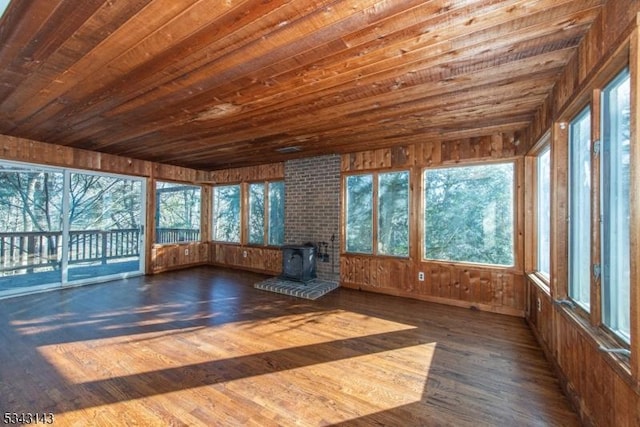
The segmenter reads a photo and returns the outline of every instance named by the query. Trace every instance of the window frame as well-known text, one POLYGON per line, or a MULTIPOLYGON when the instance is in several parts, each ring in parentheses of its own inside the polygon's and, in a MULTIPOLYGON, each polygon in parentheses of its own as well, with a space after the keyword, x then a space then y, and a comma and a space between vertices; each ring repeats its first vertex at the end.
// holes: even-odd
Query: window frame
MULTIPOLYGON (((592 304, 591 291, 593 278, 591 272, 592 267, 594 263, 593 239, 592 232, 595 215, 592 200, 595 190, 593 177, 594 163, 592 156, 593 152, 593 133, 591 124, 594 119, 594 107, 589 103, 579 109, 577 113, 573 115, 567 125, 567 215, 567 296, 585 313, 590 313, 593 309, 592 304), (572 226, 577 223, 573 221, 573 212, 574 198, 572 188, 573 166, 572 147, 572 123, 579 123, 587 114, 589 118, 588 155, 589 159, 589 173, 590 185, 588 194, 586 194, 587 204, 589 211, 587 239, 590 241, 587 247, 589 260, 587 270, 589 298, 588 303, 572 296, 574 287, 572 270, 573 272, 572 248, 574 235, 572 226)), ((579 247, 584 248, 584 245, 578 245, 579 247)))
MULTIPOLYGON (((628 58, 623 48, 612 62, 597 74, 591 83, 579 94, 554 123, 555 135, 553 139, 559 149, 553 151, 552 155, 567 162, 559 167, 568 168, 568 147, 569 143, 568 120, 578 114, 587 103, 591 103, 592 154, 591 177, 592 181, 591 202, 592 215, 591 228, 591 309, 588 313, 579 305, 562 304, 558 306, 594 340, 604 347, 619 348, 631 350, 631 357, 612 355, 611 359, 619 367, 625 371, 634 366, 640 366, 638 353, 632 350, 632 344, 636 346, 640 324, 638 317, 631 309, 630 342, 624 340, 605 325, 603 319, 602 283, 600 273, 594 266, 601 266, 602 241, 601 236, 601 196, 604 190, 601 183, 602 141, 602 91, 626 69, 630 69, 632 91, 631 98, 631 190, 640 183, 640 150, 633 145, 637 138, 637 123, 634 128, 633 116, 637 114, 638 103, 633 94, 634 74, 628 58)), ((560 181, 561 198, 552 208, 556 213, 554 238, 561 240, 556 245, 556 250, 562 257, 564 247, 568 252, 569 235, 568 224, 564 219, 569 212, 567 208, 569 183, 560 181), (567 192, 564 200, 561 194, 567 192)), ((553 281, 551 295, 554 300, 562 302, 569 296, 569 277, 568 264, 559 263, 551 269, 557 280, 553 281)), ((640 199, 632 190, 630 196, 630 228, 640 226, 640 210, 634 210, 633 201, 640 199)), ((636 305, 639 301, 637 291, 631 286, 629 302, 636 305)), ((638 279, 638 266, 632 262, 631 267, 631 283, 638 279)), ((640 236, 630 234, 631 246, 630 255, 634 254, 633 246, 640 241, 640 236)), ((560 175, 564 174, 568 169, 561 169, 560 175)))
MULTIPOLYGON (((283 183, 285 206, 286 210, 286 184, 284 179, 275 179, 273 180, 260 180, 247 182, 242 187, 243 194, 241 198, 244 202, 243 213, 242 217, 244 222, 242 236, 243 234, 242 244, 247 246, 264 247, 280 247, 284 245, 284 235, 281 243, 277 245, 271 244, 270 235, 270 209, 271 205, 270 201, 271 193, 270 195, 271 184, 276 183, 283 183), (255 185, 261 185, 263 189, 263 224, 262 243, 250 242, 250 223, 251 207, 250 205, 251 187, 255 185)), ((283 215, 283 231, 284 227, 285 218, 283 215)))
POLYGON ((552 230, 553 220, 552 208, 553 200, 553 147, 551 143, 551 131, 547 131, 534 145, 525 156, 525 196, 524 209, 528 213, 525 225, 525 263, 524 268, 527 276, 537 284, 545 293, 550 294, 551 273, 553 269, 553 260, 552 251, 554 238, 552 230), (541 225, 540 202, 540 178, 540 158, 548 152, 549 158, 549 189, 548 193, 549 211, 549 244, 548 248, 549 256, 549 270, 546 274, 540 270, 540 229, 541 225))
MULTIPOLYGON (((631 342, 631 330, 627 334, 622 331, 614 329, 612 322, 607 319, 610 310, 607 304, 609 285, 606 279, 608 269, 606 268, 607 256, 608 231, 610 227, 606 227, 612 222, 607 216, 609 212, 606 195, 611 193, 610 185, 617 184, 618 175, 615 176, 616 182, 612 184, 612 177, 613 173, 609 173, 608 143, 605 120, 605 114, 607 114, 607 104, 604 99, 609 88, 617 86, 620 82, 631 78, 629 66, 618 71, 604 84, 600 94, 600 116, 594 119, 599 121, 601 133, 599 162, 600 204, 600 225, 598 231, 600 235, 600 244, 598 248, 600 255, 600 268, 602 272, 600 278, 601 314, 600 325, 618 341, 630 346, 631 342)), ((627 312, 629 327, 631 329, 631 289, 632 285, 631 270, 632 220, 630 216, 632 199, 631 194, 634 190, 631 178, 631 171, 633 166, 630 152, 629 154, 629 186, 626 200, 628 216, 626 232, 620 233, 627 236, 626 256, 615 257, 614 262, 621 258, 629 262, 627 273, 628 279, 629 308, 627 312)), ((632 136, 630 133, 629 138, 630 150, 632 143, 632 136)), ((633 108, 631 101, 632 94, 630 93, 629 107, 633 108)), ((630 132, 632 124, 630 116, 629 128, 630 132)), ((615 149, 622 150, 617 145, 615 149)), ((614 208, 619 210, 619 205, 614 208)), ((616 222, 620 219, 616 218, 616 222)))
POLYGON ((184 244, 204 242, 203 228, 204 224, 203 218, 204 196, 204 189, 202 185, 184 182, 159 179, 154 181, 153 189, 155 193, 154 204, 154 228, 153 245, 158 246, 165 245, 184 244), (158 194, 158 184, 160 183, 173 184, 177 186, 198 188, 200 193, 199 198, 199 224, 198 228, 199 232, 199 238, 196 240, 180 240, 168 242, 157 242, 157 231, 159 227, 159 210, 160 208, 158 194))
POLYGON ((450 265, 480 267, 503 270, 516 270, 521 268, 521 245, 518 236, 520 209, 522 205, 522 201, 517 191, 521 181, 521 159, 515 157, 513 158, 504 158, 488 161, 472 161, 452 164, 446 163, 422 168, 420 178, 420 199, 421 203, 420 216, 420 258, 422 262, 439 263, 450 265), (506 265, 467 261, 445 260, 441 259, 429 258, 426 255, 426 196, 425 192, 426 174, 429 170, 440 169, 448 169, 478 166, 496 165, 497 164, 511 164, 513 169, 512 194, 512 220, 513 228, 511 233, 513 262, 511 265, 506 265))
POLYGON ((211 225, 211 236, 212 242, 217 243, 233 245, 240 245, 243 241, 243 229, 244 217, 243 212, 244 208, 243 185, 240 183, 223 183, 225 184, 214 185, 212 186, 211 195, 211 207, 212 209, 210 217, 211 225), (239 217, 237 219, 240 225, 239 232, 239 236, 237 241, 225 240, 216 239, 216 229, 217 231, 216 222, 217 203, 216 190, 223 187, 238 187, 239 191, 239 206, 238 213, 239 217))
POLYGON ((550 279, 551 267, 551 194, 551 145, 547 142, 541 149, 536 158, 536 271, 547 283, 550 279), (541 241, 543 240, 543 234, 547 244, 543 246, 548 255, 544 259, 546 266, 546 270, 543 270, 541 265, 542 249, 541 241), (543 177, 542 172, 541 161, 545 156, 548 157, 548 175, 543 177), (544 206, 541 202, 542 195, 548 198, 544 206), (540 181, 545 178, 546 184, 540 181), (545 213, 543 207, 547 208, 545 213), (544 225, 542 220, 544 214, 544 225))
POLYGON ((399 168, 395 169, 369 170, 350 173, 344 173, 342 176, 342 202, 343 206, 342 211, 343 219, 342 246, 341 253, 345 255, 363 256, 367 256, 396 259, 404 259, 408 260, 412 258, 412 244, 411 231, 413 227, 411 217, 411 211, 413 203, 412 198, 413 198, 412 177, 413 172, 411 168, 399 168), (379 221, 379 195, 380 175, 396 174, 397 173, 407 173, 407 250, 406 255, 397 255, 385 253, 380 253, 379 246, 379 230, 380 226, 379 221), (348 249, 348 179, 355 176, 371 176, 371 252, 353 251, 348 249))
POLYGON ((282 217, 283 222, 282 227, 283 230, 282 243, 277 245, 271 244, 270 235, 270 194, 271 184, 278 183, 282 183, 283 187, 283 210, 286 209, 286 183, 284 179, 273 179, 269 180, 263 180, 223 183, 212 185, 211 198, 211 213, 210 217, 211 225, 211 238, 213 243, 253 247, 265 247, 278 248, 284 245, 284 237, 286 219, 284 214, 282 217), (216 226, 215 216, 216 214, 216 188, 223 187, 233 187, 239 187, 239 237, 238 241, 215 240, 216 226), (264 203, 263 210, 263 243, 255 243, 250 241, 250 217, 251 213, 250 204, 250 190, 253 185, 262 186, 263 190, 264 203))

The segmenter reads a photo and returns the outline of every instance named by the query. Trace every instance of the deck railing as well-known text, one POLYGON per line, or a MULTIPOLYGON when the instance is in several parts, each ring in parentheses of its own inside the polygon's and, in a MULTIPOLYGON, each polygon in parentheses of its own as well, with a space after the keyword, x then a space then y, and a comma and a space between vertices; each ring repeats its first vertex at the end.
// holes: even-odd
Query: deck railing
MULTIPOLYGON (((17 232, 15 233, 0 233, 0 273, 6 274, 16 273, 18 269, 30 272, 46 269, 59 268, 62 255, 62 232, 17 232)), ((98 262, 105 265, 109 260, 135 257, 139 255, 139 237, 140 229, 130 229, 69 231, 69 263, 98 262)))
POLYGON ((36 268, 53 267, 59 264, 59 258, 58 254, 61 244, 62 232, 18 232, 16 233, 0 233, 0 272, 4 273, 22 269, 26 269, 31 272, 36 268))
MULTIPOLYGON (((59 268, 62 255, 62 232, 17 232, 13 233, 0 233, 0 275, 13 274, 20 270, 26 272, 55 268, 59 268)), ((129 229, 69 231, 69 257, 68 262, 72 264, 89 262, 105 264, 111 260, 137 257, 140 253, 140 229, 136 228, 129 229)), ((199 240, 200 234, 198 229, 161 228, 156 230, 156 243, 168 243, 199 240)))
MULTIPOLYGON (((62 257, 62 232, 58 231, 43 232, 33 231, 14 233, 0 233, 0 275, 15 274, 20 270, 24 272, 31 272, 44 269, 59 268, 62 257)), ((140 229, 136 228, 114 230, 85 230, 69 232, 69 264, 88 262, 106 264, 111 260, 133 258, 140 256, 140 229)), ((191 241, 197 241, 200 237, 200 230, 177 228, 158 228, 156 232, 156 243, 167 243, 191 241)))
POLYGON ((156 236, 155 243, 160 244, 170 243, 185 242, 198 241, 200 238, 200 229, 174 228, 156 228, 156 236))

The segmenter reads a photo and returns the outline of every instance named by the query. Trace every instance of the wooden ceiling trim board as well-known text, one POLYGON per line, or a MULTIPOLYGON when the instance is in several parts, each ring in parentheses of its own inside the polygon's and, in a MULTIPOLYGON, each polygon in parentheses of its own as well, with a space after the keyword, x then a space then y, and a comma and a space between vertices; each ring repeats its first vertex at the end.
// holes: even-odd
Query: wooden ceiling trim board
MULTIPOLYGON (((478 54, 480 52, 486 49, 481 45, 479 45, 477 51, 471 52, 470 51, 469 56, 474 56, 478 54)), ((353 80, 352 76, 346 76, 345 79, 347 82, 351 82, 353 80)), ((247 109, 247 105, 242 103, 241 101, 237 102, 233 103, 236 104, 243 105, 243 108, 247 109)), ((577 39, 577 37, 572 40, 571 39, 571 44, 574 45, 577 39)), ((295 102, 304 102, 304 100, 297 101, 299 100, 297 99, 291 101, 292 103, 295 102)), ((314 95, 316 95, 317 96, 318 95, 314 93, 314 95)), ((282 93, 282 90, 279 91, 282 93)), ((463 55, 459 55, 457 56, 461 56, 463 55)), ((278 95, 281 96, 283 95, 278 95)))
MULTIPOLYGON (((572 46, 578 41, 577 37, 572 40, 568 41, 568 44, 572 46)), ((504 57, 505 53, 498 51, 493 54, 500 57, 504 57)), ((301 102, 305 102, 305 99, 301 99, 295 101, 295 104, 292 100, 292 104, 294 105, 301 102)), ((245 117, 251 117, 251 114, 249 112, 245 112, 245 117)), ((548 45, 552 48, 554 46, 545 41, 544 45, 548 45)), ((509 46, 509 50, 513 50, 514 46, 509 46)), ((334 99, 330 99, 330 103, 334 103, 334 99)), ((482 44, 477 48, 482 49, 482 44)), ((478 52, 473 52, 476 57, 478 52)), ((274 119, 270 118, 267 120, 270 121, 274 119)), ((389 84, 390 85, 394 84, 391 81, 389 84)), ((539 53, 534 51, 533 53, 535 54, 539 53)), ((436 80, 439 78, 436 74, 436 80)), ((473 54, 469 56, 474 56, 473 54)), ((517 59, 522 59, 521 57, 517 59)), ((573 30, 569 30, 570 32, 573 30)), ((83 137, 86 135, 82 135, 83 137)), ((454 70, 454 68, 451 69, 454 70)), ((522 56, 524 55, 519 55, 522 56)), ((229 119, 230 120, 233 118, 229 119)))
MULTIPOLYGON (((407 124, 416 123, 420 131, 421 119, 414 117, 408 117, 403 120, 391 122, 382 127, 383 131, 368 130, 372 127, 369 122, 350 126, 346 129, 328 132, 320 129, 308 129, 314 136, 310 141, 301 139, 291 135, 282 135, 279 141, 277 136, 270 140, 268 144, 254 143, 260 150, 274 150, 278 146, 289 144, 294 140, 296 144, 302 147, 305 153, 308 144, 317 142, 318 140, 348 142, 352 140, 362 140, 367 141, 387 138, 398 134, 398 129, 406 128, 407 124)), ((511 99, 506 99, 497 104, 494 99, 486 98, 481 101, 472 102, 465 106, 449 112, 443 109, 442 118, 434 115, 434 119, 428 117, 430 127, 436 127, 449 121, 449 115, 455 115, 458 119, 466 117, 466 121, 473 122, 477 129, 487 126, 493 125, 491 120, 485 118, 486 111, 491 110, 516 117, 525 114, 531 119, 530 109, 544 100, 545 96, 541 95, 537 99, 527 102, 515 96, 511 99), (478 118, 484 119, 478 123, 478 118)), ((178 161, 180 157, 185 157, 201 149, 179 149, 176 145, 175 156, 166 158, 165 161, 178 161)), ((234 144, 225 144, 216 148, 230 150, 234 144)), ((126 152, 130 155, 140 154, 134 150, 126 152)), ((269 155, 263 151, 261 155, 269 155)))
POLYGON ((33 42, 31 36, 33 32, 37 32, 45 24, 47 19, 53 12, 56 6, 56 2, 47 2, 40 7, 30 1, 13 1, 0 21, 0 58, 0 64, 4 64, 0 69, 0 99, 5 99, 17 86, 20 81, 14 77, 22 77, 29 66, 33 65, 28 58, 18 57, 19 52, 27 45, 33 42))
MULTIPOLYGON (((133 140, 125 141, 114 147, 116 153, 119 150, 125 150, 129 147, 134 146, 139 146, 143 147, 147 144, 151 144, 153 140, 162 140, 168 149, 172 149, 180 147, 184 144, 184 138, 177 129, 175 137, 171 137, 167 132, 160 134, 154 134, 148 139, 142 138, 138 140, 133 140)), ((302 119, 300 115, 290 116, 289 120, 275 121, 274 131, 279 134, 284 127, 290 131, 297 128, 304 132, 308 132, 309 126, 307 123, 311 122, 318 123, 318 117, 326 112, 319 111, 312 112, 311 117, 307 120, 302 119)), ((503 76, 508 75, 513 73, 515 69, 535 67, 539 65, 539 70, 554 63, 549 56, 541 58, 536 58, 532 61, 523 61, 519 64, 511 64, 502 72, 503 76)), ((248 129, 244 128, 240 133, 232 134, 227 135, 226 143, 241 141, 245 138, 250 138, 255 135, 255 129, 248 129), (231 141, 227 138, 232 135, 231 141)), ((336 119, 345 123, 345 125, 352 125, 339 117, 343 116, 347 113, 329 105, 327 112, 332 111, 334 116, 327 119, 329 125, 336 119)), ((268 134, 267 130, 271 129, 271 122, 265 124, 258 129, 263 134, 268 134)), ((207 131, 214 134, 202 133, 197 136, 204 138, 209 138, 215 135, 215 131, 207 131)), ((455 84, 451 81, 451 86, 455 89, 455 84)), ((552 56, 557 56, 558 52, 554 52, 552 56)), ((227 132, 230 130, 226 129, 222 132, 227 132)), ((181 148, 182 153, 185 148, 181 148)))
MULTIPOLYGON (((335 145, 336 149, 331 154, 347 154, 356 151, 365 151, 407 146, 413 144, 419 144, 427 142, 434 142, 440 144, 446 144, 459 139, 477 137, 477 129, 471 127, 470 129, 439 133, 435 132, 419 136, 413 136, 408 139, 403 136, 396 139, 391 139, 383 141, 362 141, 359 148, 338 143, 335 145)), ((224 169, 230 164, 236 164, 236 160, 232 157, 227 157, 215 156, 215 162, 209 162, 200 158, 199 167, 212 170, 224 169)), ((516 133, 529 123, 529 118, 519 123, 516 128, 509 126, 496 126, 482 130, 487 132, 482 135, 488 135, 516 133)), ((247 156, 248 161, 242 166, 251 166, 259 164, 267 160, 263 155, 264 151, 259 148, 254 148, 251 152, 251 156, 247 156)), ((320 148, 311 148, 305 149, 304 153, 294 153, 286 157, 291 159, 328 154, 320 148)))
MULTIPOLYGON (((66 117, 85 116, 90 112, 100 111, 104 113, 115 105, 118 108, 126 108, 127 104, 134 109, 132 105, 120 101, 122 97, 129 99, 136 105, 140 102, 146 100, 145 96, 157 96, 159 92, 165 91, 168 96, 176 91, 176 82, 180 81, 179 86, 185 86, 182 82, 189 78, 187 73, 182 70, 182 74, 175 76, 167 75, 147 67, 148 64, 143 63, 139 69, 133 72, 141 72, 143 78, 147 78, 151 77, 156 80, 130 96, 126 93, 122 93, 117 96, 112 92, 126 87, 128 88, 135 83, 135 76, 126 75, 115 83, 115 87, 107 88, 104 93, 102 88, 99 89, 103 96, 97 97, 92 94, 87 94, 81 109, 77 107, 75 111, 62 112, 66 117), (157 78, 165 75, 166 84, 158 83, 157 78), (106 106, 99 101, 109 101, 106 106), (133 77, 133 81, 129 79, 133 77)), ((204 56, 208 62, 213 62, 219 60, 221 54, 226 54, 235 52, 239 47, 212 46, 208 45, 208 52, 204 56), (215 56, 209 53, 215 51, 215 56)), ((272 31, 277 25, 275 18, 283 19, 283 15, 272 18, 268 24, 269 31, 272 31)), ((249 43, 266 37, 265 33, 261 36, 253 31, 252 38, 244 43, 249 43)), ((252 11, 254 18, 265 19, 269 14, 259 16, 252 11)), ((210 27, 215 30, 218 26, 217 21, 210 27)), ((167 58, 170 58, 175 52, 167 53, 167 58)), ((188 45, 182 45, 179 49, 187 49, 188 45)), ((196 87, 192 90, 197 93, 200 89, 196 87)), ((193 92, 188 92, 185 96, 189 96, 193 92)), ((78 99, 77 102, 82 103, 83 99, 78 99)), ((243 16, 247 13, 240 13, 239 16, 243 16)), ((205 73, 213 73, 211 69, 205 73)), ((91 79, 96 79, 96 76, 91 76, 91 79)), ((103 77, 97 76, 98 81, 103 77)), ((257 12, 263 12, 262 8, 257 12)), ((215 34, 220 33, 216 29, 215 34)), ((91 89, 91 85, 85 86, 91 89)), ((31 127, 34 123, 28 123, 31 127)), ((95 117, 101 119, 100 115, 95 117)), ((43 121, 49 119, 44 117, 43 121)), ((326 3, 331 4, 328 0, 326 3)))
POLYGON ((13 5, 1 23, 0 38, 14 44, 0 46, 0 68, 0 95, 0 133, 192 167, 212 168, 292 158, 274 150, 299 145, 304 151, 293 156, 363 150, 373 146, 500 131, 516 132, 526 128, 539 111, 584 36, 602 9, 603 0, 292 0, 235 0, 211 9, 209 0, 144 0, 126 1, 90 0, 77 10, 72 7, 77 0, 35 0, 13 5))
MULTIPOLYGON (((123 47, 135 45, 148 36, 149 29, 156 31, 168 22, 176 14, 181 12, 183 1, 175 0, 166 5, 156 1, 151 1, 133 14, 131 18, 124 23, 96 46, 92 46, 90 51, 82 52, 84 56, 65 71, 75 78, 65 79, 62 75, 52 80, 46 88, 38 86, 34 87, 25 82, 26 89, 3 101, 0 108, 6 108, 13 112, 15 116, 29 122, 26 126, 42 125, 42 121, 36 122, 27 120, 34 114, 43 109, 42 105, 53 106, 53 111, 58 111, 63 107, 54 102, 56 98, 66 95, 68 99, 76 101, 78 96, 88 88, 104 87, 106 83, 106 77, 100 73, 109 70, 109 65, 123 53, 123 47), (144 17, 136 19, 140 14, 144 17)), ((118 9, 107 8, 105 20, 111 20, 111 14, 118 9)), ((127 9, 131 14, 131 5, 127 4, 127 9)))
MULTIPOLYGON (((246 51, 240 49, 229 53, 221 60, 193 72, 181 83, 181 87, 190 89, 197 85, 212 87, 225 82, 239 74, 244 75, 250 70, 261 69, 291 56, 291 51, 306 50, 319 40, 335 40, 335 34, 347 31, 351 28, 357 28, 365 22, 366 8, 373 8, 379 0, 364 0, 357 2, 336 2, 339 7, 333 6, 330 13, 320 9, 298 21, 288 22, 267 37, 263 37, 244 47, 253 50, 253 56, 248 56, 246 51), (308 22, 314 22, 312 29, 303 29, 308 22), (365 11, 358 11, 363 7, 365 11)), ((142 97, 136 98, 133 104, 125 104, 108 112, 109 116, 132 112, 132 108, 142 110, 146 113, 150 112, 147 103, 152 97, 156 113, 163 111, 161 105, 175 105, 180 110, 186 110, 190 114, 197 113, 188 108, 193 104, 200 105, 217 96, 215 88, 194 98, 185 91, 176 91, 171 88, 168 95, 157 98, 155 92, 149 92, 142 97), (186 100, 186 105, 178 104, 186 100)), ((390 7, 376 9, 376 14, 393 13, 395 9, 390 7)))

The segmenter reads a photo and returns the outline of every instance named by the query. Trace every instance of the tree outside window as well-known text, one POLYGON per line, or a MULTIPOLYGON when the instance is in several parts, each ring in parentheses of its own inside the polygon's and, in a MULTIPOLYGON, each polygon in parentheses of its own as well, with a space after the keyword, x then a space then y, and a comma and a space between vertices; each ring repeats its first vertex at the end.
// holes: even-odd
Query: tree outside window
POLYGON ((213 240, 216 241, 234 243, 240 243, 241 217, 241 186, 239 185, 218 186, 214 187, 213 196, 213 240))
POLYGON ((409 171, 403 171, 384 173, 355 175, 347 176, 345 180, 346 196, 345 204, 346 208, 346 252, 405 257, 409 256, 409 171), (377 219, 374 225, 374 212, 377 219))
POLYGON ((424 172, 424 196, 425 216, 424 255, 426 259, 489 264, 507 266, 514 265, 514 163, 509 163, 429 169, 424 172))
POLYGON ((603 323, 619 337, 630 343, 630 229, 630 148, 631 84, 629 71, 626 69, 610 82, 602 93, 602 141, 601 189, 602 219, 601 223, 602 261, 603 323))
POLYGON ((156 234, 155 243, 165 244, 170 243, 196 241, 200 241, 201 201, 201 188, 197 186, 158 181, 156 185, 156 234))

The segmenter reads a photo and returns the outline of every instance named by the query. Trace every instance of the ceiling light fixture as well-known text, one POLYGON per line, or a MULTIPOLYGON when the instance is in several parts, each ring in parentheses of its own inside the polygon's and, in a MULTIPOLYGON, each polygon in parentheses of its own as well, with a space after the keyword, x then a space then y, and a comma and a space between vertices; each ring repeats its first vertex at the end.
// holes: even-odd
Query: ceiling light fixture
POLYGON ((291 146, 289 147, 285 147, 277 148, 275 151, 282 154, 285 154, 299 152, 303 149, 299 146, 291 146))

